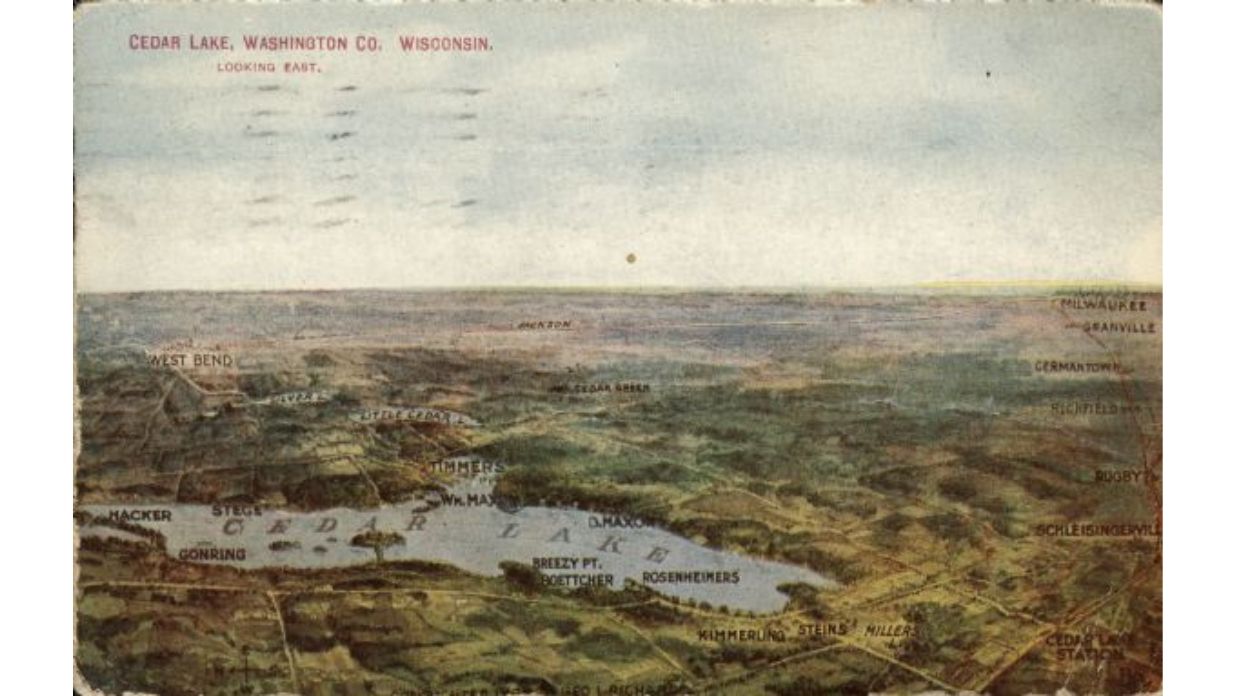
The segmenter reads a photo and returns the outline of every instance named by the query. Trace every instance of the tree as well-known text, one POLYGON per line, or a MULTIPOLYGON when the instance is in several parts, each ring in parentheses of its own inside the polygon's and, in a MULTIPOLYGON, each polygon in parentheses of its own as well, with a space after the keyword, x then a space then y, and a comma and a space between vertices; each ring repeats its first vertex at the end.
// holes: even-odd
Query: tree
POLYGON ((353 546, 372 549, 375 553, 377 561, 381 563, 384 559, 384 549, 393 546, 403 546, 406 538, 395 532, 369 530, 353 537, 350 543, 353 546))
POLYGON ((513 586, 529 594, 539 593, 543 589, 544 580, 539 569, 529 565, 512 561, 503 561, 499 565, 506 581, 513 586))
POLYGON ((904 613, 905 620, 913 626, 913 632, 900 647, 901 656, 912 663, 919 663, 939 656, 942 651, 948 649, 966 650, 974 647, 980 641, 976 630, 967 625, 965 609, 958 605, 945 605, 934 602, 922 602, 910 606, 904 613))
POLYGON ((817 588, 809 584, 801 582, 792 582, 778 585, 776 589, 791 598, 786 610, 803 611, 818 618, 832 615, 831 609, 821 596, 817 588))

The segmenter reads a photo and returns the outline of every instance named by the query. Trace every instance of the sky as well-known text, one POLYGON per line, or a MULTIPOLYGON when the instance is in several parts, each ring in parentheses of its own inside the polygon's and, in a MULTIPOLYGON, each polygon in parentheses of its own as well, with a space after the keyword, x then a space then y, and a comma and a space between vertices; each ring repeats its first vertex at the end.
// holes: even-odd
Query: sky
POLYGON ((1083 3, 786 5, 782 4, 445 3, 240 5, 101 4, 78 9, 75 21, 75 266, 78 291, 321 289, 359 287, 862 287, 957 281, 1101 281, 1158 284, 1161 278, 1161 14, 1157 8, 1083 3), (128 48, 131 35, 227 35, 237 45, 245 34, 375 36, 383 45, 379 53, 143 51, 128 48), (397 36, 484 35, 493 50, 473 53, 403 53, 397 36), (220 63, 316 61, 321 74, 220 72, 220 63))

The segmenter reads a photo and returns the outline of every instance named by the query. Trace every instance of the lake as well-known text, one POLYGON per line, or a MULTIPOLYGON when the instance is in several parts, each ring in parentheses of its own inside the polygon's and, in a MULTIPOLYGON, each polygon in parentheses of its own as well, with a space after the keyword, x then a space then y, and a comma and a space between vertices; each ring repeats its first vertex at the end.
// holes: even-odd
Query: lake
MULTIPOLYGON (((231 565, 247 569, 268 567, 321 568, 364 564, 375 560, 375 550, 350 543, 359 536, 394 532, 403 541, 381 549, 386 560, 417 560, 442 562, 479 575, 498 576, 502 561, 514 561, 539 567, 549 582, 565 589, 596 584, 620 590, 628 578, 666 595, 761 613, 779 611, 789 599, 775 588, 784 583, 800 582, 827 588, 837 583, 809 569, 710 548, 636 520, 568 508, 540 507, 505 509, 493 503, 490 483, 478 480, 454 485, 431 501, 414 500, 367 510, 342 508, 310 512, 291 512, 242 506, 176 504, 83 506, 83 510, 95 516, 126 516, 128 521, 163 533, 170 555, 190 561, 231 565)), ((82 535, 108 535, 106 527, 85 527, 82 535)))

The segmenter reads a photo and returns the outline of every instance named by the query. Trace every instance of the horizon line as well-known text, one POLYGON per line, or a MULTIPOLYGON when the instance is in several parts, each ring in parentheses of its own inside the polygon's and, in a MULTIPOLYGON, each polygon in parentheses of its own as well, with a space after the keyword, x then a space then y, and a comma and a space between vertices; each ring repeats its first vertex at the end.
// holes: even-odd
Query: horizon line
POLYGON ((147 294, 230 294, 364 292, 465 292, 616 293, 663 293, 667 294, 706 293, 805 294, 839 292, 895 292, 964 290, 1016 291, 1085 289, 1089 290, 1106 289, 1111 290, 1162 293, 1162 283, 1096 279, 1082 280, 1021 279, 1000 280, 981 279, 937 280, 899 284, 775 285, 741 285, 735 286, 637 285, 488 285, 466 286, 376 286, 237 288, 163 288, 104 290, 74 290, 74 296, 93 296, 147 294))

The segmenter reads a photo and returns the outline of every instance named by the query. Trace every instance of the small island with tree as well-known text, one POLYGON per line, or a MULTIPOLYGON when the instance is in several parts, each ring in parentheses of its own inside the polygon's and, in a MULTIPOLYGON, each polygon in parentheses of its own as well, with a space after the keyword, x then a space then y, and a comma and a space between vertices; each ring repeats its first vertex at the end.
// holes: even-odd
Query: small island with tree
POLYGON ((395 532, 369 530, 353 537, 350 542, 352 546, 372 549, 376 556, 376 560, 379 564, 384 561, 384 552, 386 548, 405 545, 406 541, 403 536, 395 532))

